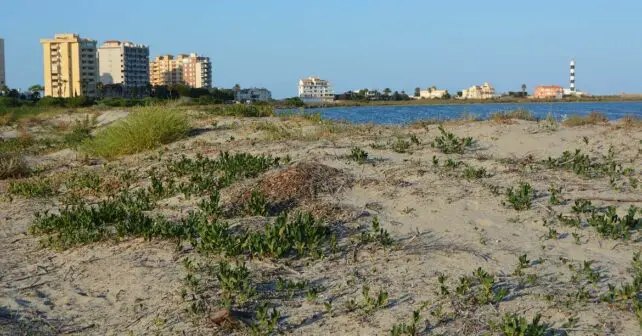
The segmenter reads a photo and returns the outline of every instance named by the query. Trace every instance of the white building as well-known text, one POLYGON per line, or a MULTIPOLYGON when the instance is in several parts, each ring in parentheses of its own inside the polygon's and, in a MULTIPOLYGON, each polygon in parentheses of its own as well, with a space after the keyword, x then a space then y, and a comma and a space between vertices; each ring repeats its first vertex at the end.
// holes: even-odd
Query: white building
POLYGON ((301 99, 328 100, 334 100, 334 92, 332 87, 329 81, 320 79, 319 77, 309 77, 304 79, 299 80, 298 91, 298 95, 301 99))
POLYGON ((469 88, 462 91, 461 99, 492 99, 495 95, 495 89, 487 82, 486 82, 480 86, 479 85, 475 85, 469 88))
POLYGON ((243 102, 248 101, 269 101, 272 99, 271 92, 264 88, 251 88, 247 89, 242 89, 235 92, 235 100, 243 102))
POLYGON ((149 47, 144 45, 127 42, 113 41, 107 41, 98 48, 99 68, 100 81, 104 84, 122 84, 124 88, 145 87, 149 84, 149 47))
POLYGON ((4 41, 1 37, 0 40, 0 86, 6 85, 5 68, 4 46, 4 41))
POLYGON ((446 90, 439 90, 434 86, 429 88, 425 90, 420 91, 420 99, 439 99, 443 98, 448 95, 448 91, 446 90))

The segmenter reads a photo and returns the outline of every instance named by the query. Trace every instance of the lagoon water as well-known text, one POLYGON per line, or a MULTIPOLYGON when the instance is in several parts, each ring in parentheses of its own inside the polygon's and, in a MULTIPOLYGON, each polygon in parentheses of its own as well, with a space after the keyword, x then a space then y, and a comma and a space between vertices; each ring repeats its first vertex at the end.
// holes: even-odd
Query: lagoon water
POLYGON ((323 118, 334 120, 345 120, 356 123, 395 124, 404 124, 423 119, 456 119, 465 114, 471 114, 484 119, 488 118, 492 113, 520 109, 526 109, 532 113, 538 118, 544 119, 550 113, 556 118, 561 120, 570 115, 586 115, 594 111, 600 112, 607 116, 609 120, 616 120, 630 115, 642 118, 642 100, 632 102, 590 102, 568 103, 534 103, 516 104, 512 103, 484 104, 421 105, 399 106, 379 106, 319 108, 308 110, 306 112, 319 112, 323 118))

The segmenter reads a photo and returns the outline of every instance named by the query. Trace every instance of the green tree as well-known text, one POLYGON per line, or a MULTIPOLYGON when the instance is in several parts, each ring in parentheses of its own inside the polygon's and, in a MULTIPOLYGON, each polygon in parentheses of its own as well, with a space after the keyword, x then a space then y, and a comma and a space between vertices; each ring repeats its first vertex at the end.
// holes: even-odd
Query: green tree
POLYGON ((44 87, 38 84, 37 84, 29 87, 29 91, 31 91, 33 93, 44 91, 44 87))
POLYGON ((526 88, 527 88, 526 84, 522 84, 521 87, 523 96, 526 96, 526 88))
POLYGON ((387 96, 390 95, 391 91, 392 92, 390 88, 386 88, 383 90, 383 94, 387 96))
POLYGON ((414 92, 414 96, 416 97, 420 97, 420 95, 421 89, 418 87, 416 87, 414 92))

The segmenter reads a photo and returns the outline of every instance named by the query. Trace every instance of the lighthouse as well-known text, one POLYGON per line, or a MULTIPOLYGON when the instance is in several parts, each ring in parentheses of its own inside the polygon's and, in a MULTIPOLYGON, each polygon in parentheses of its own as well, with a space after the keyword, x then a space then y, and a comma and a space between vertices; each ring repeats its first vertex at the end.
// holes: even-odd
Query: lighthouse
POLYGON ((576 94, 575 77, 575 60, 573 57, 570 62, 570 77, 569 88, 571 95, 575 95, 576 94))

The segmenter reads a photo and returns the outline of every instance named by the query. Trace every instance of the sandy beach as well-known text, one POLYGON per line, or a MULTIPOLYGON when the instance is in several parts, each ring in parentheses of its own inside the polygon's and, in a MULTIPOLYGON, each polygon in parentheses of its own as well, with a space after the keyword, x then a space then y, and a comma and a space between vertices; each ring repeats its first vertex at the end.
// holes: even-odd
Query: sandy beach
MULTIPOLYGON (((549 335, 640 335, 642 318, 639 286, 627 295, 617 291, 632 280, 642 263, 633 259, 642 249, 640 230, 642 212, 634 212, 629 230, 621 235, 595 225, 611 205, 623 221, 631 206, 642 208, 642 128, 617 122, 574 127, 524 120, 446 122, 442 131, 433 123, 398 126, 356 125, 299 117, 242 118, 206 116, 193 112, 189 136, 157 149, 107 160, 87 156, 72 149, 26 155, 26 163, 38 171, 31 176, 0 181, 0 333, 10 335, 243 335, 253 333, 293 335, 391 335, 477 335, 505 335, 506 316, 522 317, 530 324, 539 313, 549 335), (302 255, 294 250, 280 257, 248 253, 235 256, 202 248, 202 235, 191 240, 133 235, 78 244, 46 243, 56 233, 38 233, 30 229, 37 220, 35 212, 57 214, 69 204, 95 204, 118 192, 154 186, 153 176, 161 176, 165 189, 170 180, 196 184, 187 174, 177 175, 182 157, 218 159, 223 152, 270 156, 280 159, 256 175, 247 174, 220 188, 220 210, 215 217, 229 225, 230 232, 259 232, 283 213, 310 212, 331 233, 302 255), (253 294, 243 301, 238 291, 226 290, 221 283, 220 261, 244 261, 253 294), (52 190, 44 197, 19 192, 10 184, 36 178, 45 179, 52 190), (99 177, 100 183, 69 185, 73 174, 87 172, 99 177), (123 187, 126 171, 131 185, 123 187), (588 156, 588 166, 577 154, 588 156)), ((207 191, 188 195, 176 188, 154 199, 153 207, 143 213, 180 223, 211 196, 207 191)), ((22 129, 6 126, 0 131, 9 138, 25 132, 36 138, 46 135, 48 126, 83 118, 82 114, 24 123, 22 129)), ((108 127, 127 112, 97 112, 97 128, 108 127)))

